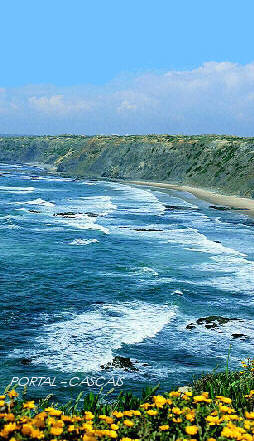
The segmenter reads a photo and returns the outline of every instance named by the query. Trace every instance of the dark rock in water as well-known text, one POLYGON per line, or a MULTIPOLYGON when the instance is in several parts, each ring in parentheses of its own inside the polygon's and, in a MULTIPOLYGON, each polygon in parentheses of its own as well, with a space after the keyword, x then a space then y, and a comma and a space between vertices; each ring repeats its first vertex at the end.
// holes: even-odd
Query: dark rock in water
POLYGON ((32 209, 29 209, 29 212, 39 214, 37 213, 42 213, 38 210, 32 209))
POLYGON ((112 362, 108 362, 107 364, 99 366, 101 367, 101 369, 107 370, 117 368, 123 369, 126 371, 138 371, 138 370, 134 365, 134 364, 130 359, 129 357, 125 357, 117 356, 113 358, 112 362))
POLYGON ((217 328, 221 325, 223 325, 231 321, 238 321, 241 319, 235 318, 228 318, 220 316, 210 316, 206 317, 202 317, 197 320, 196 323, 191 323, 186 326, 186 329, 192 329, 196 327, 196 325, 203 325, 208 329, 212 329, 217 328))
POLYGON ((134 228, 135 231, 139 231, 150 232, 163 231, 162 229, 148 228, 149 229, 143 228, 134 228))
POLYGON ((59 216, 68 218, 72 218, 79 214, 83 214, 82 213, 68 212, 62 212, 58 213, 55 213, 54 216, 59 216))
POLYGON ((32 360, 33 359, 28 358, 24 358, 20 360, 20 363, 23 365, 27 365, 31 364, 32 360))
POLYGON ((193 207, 184 206, 170 205, 165 205, 165 209, 168 211, 179 210, 193 210, 193 207))
POLYGON ((105 302, 103 301, 96 301, 92 303, 96 304, 105 304, 105 302))
POLYGON ((238 338, 242 339, 246 340, 244 339, 249 339, 247 338, 249 337, 244 334, 241 334, 235 333, 231 335, 234 339, 238 339, 238 338))
POLYGON ((214 240, 215 243, 217 243, 221 244, 221 241, 217 240, 214 240))
POLYGON ((222 211, 226 211, 231 209, 230 207, 224 206, 210 205, 209 208, 210 208, 222 211))
POLYGON ((251 209, 247 208, 243 208, 231 207, 231 210, 242 211, 246 211, 247 209, 247 211, 251 209))
POLYGON ((85 212, 86 215, 90 217, 98 217, 99 215, 95 213, 89 212, 85 212))
POLYGON ((235 318, 228 318, 220 316, 210 316, 206 317, 203 317, 198 319, 196 323, 199 325, 203 325, 211 327, 218 327, 219 325, 223 325, 231 321, 239 320, 241 319, 235 318))

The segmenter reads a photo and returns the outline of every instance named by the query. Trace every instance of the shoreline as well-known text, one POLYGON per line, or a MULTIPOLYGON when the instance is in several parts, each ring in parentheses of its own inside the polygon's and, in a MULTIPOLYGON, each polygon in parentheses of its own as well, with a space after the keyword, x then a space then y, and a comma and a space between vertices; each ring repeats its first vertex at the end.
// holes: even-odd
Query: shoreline
POLYGON ((254 218, 254 199, 244 198, 236 196, 230 195, 223 195, 210 190, 203 189, 199 187, 195 187, 184 185, 179 185, 148 181, 130 181, 126 181, 130 184, 139 185, 171 190, 176 190, 190 193, 200 199, 215 205, 222 206, 238 212, 249 216, 254 218))
MULTIPOLYGON (((190 193, 199 199, 207 202, 213 205, 222 206, 231 210, 233 210, 248 216, 254 219, 254 199, 246 198, 238 196, 230 195, 224 195, 211 190, 185 185, 171 184, 163 182, 147 181, 126 180, 116 179, 108 179, 112 181, 144 186, 159 188, 167 190, 175 190, 190 193)), ((46 172, 50 174, 52 173, 61 176, 63 176, 61 172, 58 172, 55 166, 43 163, 34 162, 32 163, 27 163, 27 165, 35 166, 39 166, 45 169, 46 172)), ((104 178, 102 178, 95 178, 100 180, 104 178)))

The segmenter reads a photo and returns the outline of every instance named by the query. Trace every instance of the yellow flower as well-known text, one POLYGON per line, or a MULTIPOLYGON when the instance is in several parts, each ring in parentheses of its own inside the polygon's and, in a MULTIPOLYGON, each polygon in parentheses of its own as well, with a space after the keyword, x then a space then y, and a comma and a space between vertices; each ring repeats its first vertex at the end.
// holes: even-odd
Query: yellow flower
POLYGON ((95 436, 88 434, 90 435, 84 434, 82 440, 85 441, 97 441, 97 438, 95 436))
POLYGON ((219 404, 219 408, 222 413, 230 413, 228 414, 235 412, 235 410, 228 406, 223 405, 219 404))
POLYGON ((148 410, 147 413, 149 415, 154 416, 158 414, 158 411, 154 410, 148 410))
POLYGON ((180 397, 181 395, 181 393, 177 391, 173 391, 169 393, 169 396, 172 397, 180 397))
POLYGON ((193 410, 189 412, 188 412, 185 417, 188 421, 193 422, 195 419, 195 411, 193 410))
POLYGON ((216 400, 217 399, 222 402, 227 404, 231 404, 232 401, 231 398, 226 397, 222 396, 216 396, 216 400))
POLYGON ((159 430, 164 431, 169 430, 169 425, 161 425, 160 427, 159 425, 159 430))
POLYGON ((0 400, 4 400, 6 397, 6 395, 0 395, 0 400))
POLYGON ((35 406, 34 401, 28 401, 24 403, 23 406, 25 408, 31 409, 35 408, 35 406))
POLYGON ((138 439, 133 439, 126 437, 122 438, 121 437, 120 441, 141 441, 138 439))
POLYGON ((217 416, 208 415, 206 418, 206 420, 209 424, 210 426, 215 425, 219 425, 221 420, 219 420, 221 419, 217 416))
POLYGON ((105 422, 109 424, 111 424, 115 421, 114 420, 112 417, 107 416, 105 419, 105 422))
POLYGON ((179 407, 173 407, 172 410, 173 413, 177 415, 178 415, 182 414, 182 412, 179 407))
POLYGON ((111 426, 110 426, 112 430, 118 430, 119 428, 119 426, 115 424, 111 424, 111 426))
POLYGON ((33 429, 33 426, 32 425, 28 423, 29 424, 24 424, 21 430, 22 434, 24 435, 28 435, 28 437, 31 433, 33 429))
POLYGON ((5 415, 5 420, 8 421, 15 421, 15 415, 13 413, 9 413, 5 415))
POLYGON ((245 418, 253 420, 251 419, 254 419, 254 411, 251 412, 245 411, 245 418))
POLYGON ((203 394, 202 395, 196 396, 193 397, 194 402, 196 403, 200 402, 204 402, 211 403, 212 400, 207 398, 207 396, 203 394))
POLYGON ((6 406, 5 405, 5 401, 4 400, 0 400, 0 407, 6 406))
POLYGON ((36 429, 32 428, 30 436, 35 439, 43 439, 44 437, 44 433, 38 429, 36 429))
POLYGON ((50 431, 50 435, 51 434, 55 436, 61 435, 63 432, 63 428, 59 427, 51 427, 50 431))
POLYGON ((154 405, 149 403, 145 403, 141 405, 140 406, 140 407, 145 409, 146 411, 149 407, 153 407, 154 405))
POLYGON ((124 425, 125 425, 129 427, 130 427, 134 426, 134 422, 128 419, 126 419, 123 421, 124 425))
POLYGON ((196 425, 192 425, 190 426, 186 426, 185 428, 185 432, 189 435, 194 435, 198 433, 198 427, 196 425))
POLYGON ((94 419, 94 417, 93 413, 89 411, 85 411, 84 415, 85 413, 85 418, 86 420, 90 420, 94 419))
POLYGON ((99 415, 99 419, 106 420, 107 416, 108 415, 101 414, 103 415, 99 415))
POLYGON ((123 413, 121 412, 116 411, 112 412, 112 415, 117 417, 115 418, 119 418, 123 417, 123 413))
POLYGON ((68 431, 71 432, 75 430, 75 426, 73 425, 69 425, 68 427, 68 431))
POLYGON ((8 396, 11 398, 18 397, 18 394, 14 389, 12 390, 9 392, 8 391, 8 396))
POLYGON ((160 408, 162 408, 164 405, 165 404, 167 403, 167 399, 164 397, 159 395, 157 396, 153 396, 153 400, 156 406, 160 408))

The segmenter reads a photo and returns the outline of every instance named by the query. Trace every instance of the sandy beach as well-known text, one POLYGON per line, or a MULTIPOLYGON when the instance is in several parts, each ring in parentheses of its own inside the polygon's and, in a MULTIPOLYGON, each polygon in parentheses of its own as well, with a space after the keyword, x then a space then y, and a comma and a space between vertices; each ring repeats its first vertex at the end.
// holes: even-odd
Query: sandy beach
POLYGON ((208 190, 197 187, 176 185, 172 184, 163 183, 147 181, 129 181, 129 183, 137 185, 142 185, 167 189, 172 189, 191 193, 198 198, 206 201, 212 204, 217 205, 228 207, 231 209, 238 210, 254 218, 254 199, 244 198, 235 196, 231 196, 224 195, 208 190))

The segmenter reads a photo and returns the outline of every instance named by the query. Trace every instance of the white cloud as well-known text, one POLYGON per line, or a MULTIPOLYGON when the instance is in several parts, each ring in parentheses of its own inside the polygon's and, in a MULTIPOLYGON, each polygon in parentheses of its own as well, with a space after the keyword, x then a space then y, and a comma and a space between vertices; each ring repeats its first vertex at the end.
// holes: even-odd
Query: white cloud
POLYGON ((254 63, 246 65, 241 65, 229 62, 208 62, 195 69, 187 71, 171 71, 164 73, 147 73, 130 78, 122 79, 117 79, 108 84, 98 87, 85 85, 68 87, 60 87, 52 85, 30 85, 14 89, 0 89, 0 133, 59 133, 67 132, 92 134, 97 133, 227 133, 249 136, 254 134, 254 63))

